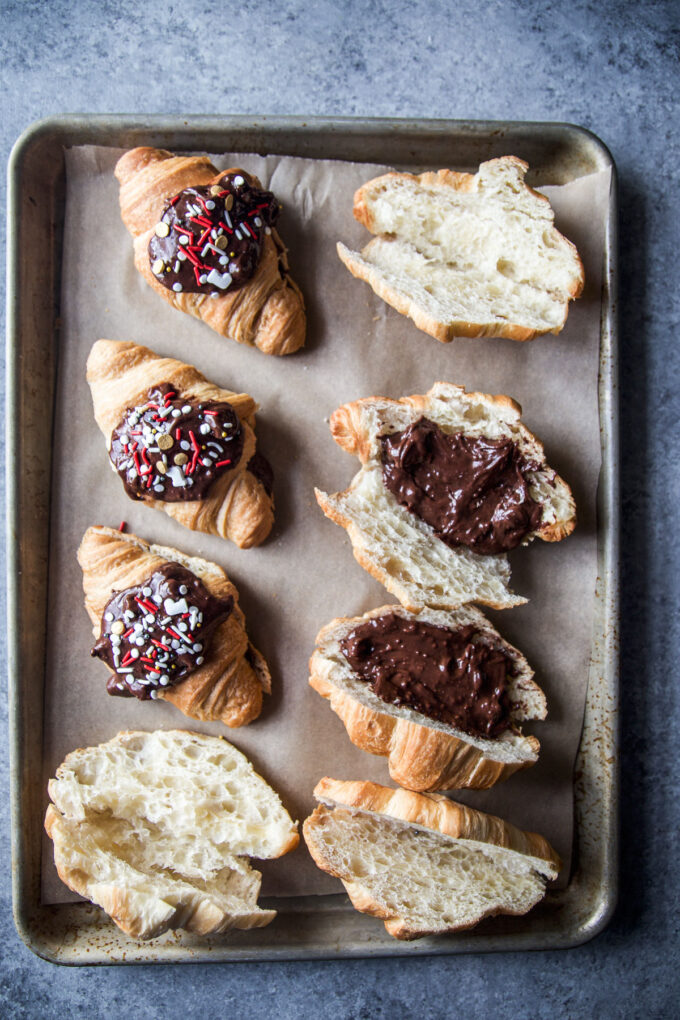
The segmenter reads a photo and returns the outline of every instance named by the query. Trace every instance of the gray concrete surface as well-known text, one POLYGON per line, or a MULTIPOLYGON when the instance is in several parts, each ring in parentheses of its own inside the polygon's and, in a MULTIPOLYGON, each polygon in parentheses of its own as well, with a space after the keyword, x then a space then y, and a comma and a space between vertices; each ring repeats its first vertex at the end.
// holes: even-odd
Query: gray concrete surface
MULTIPOLYGON (((621 903, 607 931, 588 945, 567 952, 302 964, 63 969, 38 960, 18 939, 12 923, 7 812, 0 827, 0 1014, 13 1017, 296 1017, 371 1018, 430 1017, 669 1017, 678 1016, 678 869, 674 859, 680 818, 677 775, 678 717, 678 532, 680 409, 678 388, 680 305, 677 269, 680 228, 678 173, 680 4, 669 2, 442 2, 307 0, 210 0, 166 3, 2 1, 0 147, 4 164, 14 139, 36 118, 67 112, 329 114, 556 120, 584 124, 606 141, 619 167, 621 207, 621 387, 623 452, 622 821, 621 903)), ((0 776, 6 791, 9 765, 2 752, 0 776)), ((0 706, 5 744, 6 698, 0 706)))

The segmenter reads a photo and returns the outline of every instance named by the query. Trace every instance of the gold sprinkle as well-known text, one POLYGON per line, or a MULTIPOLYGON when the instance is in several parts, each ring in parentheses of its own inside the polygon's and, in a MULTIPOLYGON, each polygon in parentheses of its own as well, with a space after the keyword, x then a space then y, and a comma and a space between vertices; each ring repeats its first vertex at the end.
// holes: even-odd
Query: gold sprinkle
POLYGON ((162 221, 157 224, 155 228, 155 232, 156 236, 160 237, 164 237, 168 236, 169 232, 169 225, 162 221))
POLYGON ((174 444, 174 440, 170 434, 165 433, 159 436, 157 443, 159 449, 164 450, 169 450, 174 444))
POLYGON ((232 210, 234 198, 232 194, 228 194, 225 198, 225 209, 228 211, 232 210))
POLYGON ((156 470, 157 470, 159 474, 163 475, 166 473, 167 469, 165 463, 161 461, 159 461, 156 465, 156 470))
POLYGON ((159 258, 154 261, 152 268, 153 273, 157 275, 161 274, 165 267, 164 261, 159 258))
POLYGON ((235 257, 235 252, 233 251, 229 253, 230 258, 231 257, 235 257))
POLYGON ((227 238, 223 235, 221 235, 216 238, 215 243, 216 247, 222 250, 226 249, 228 243, 227 238))
POLYGON ((112 624, 110 629, 112 634, 117 635, 122 634, 125 630, 125 623, 121 620, 115 620, 112 624))
POLYGON ((179 466, 184 465, 188 460, 188 456, 184 453, 179 453, 174 456, 174 463, 179 466))
POLYGON ((213 196, 218 196, 223 189, 218 185, 213 185, 210 189, 210 194, 213 196))

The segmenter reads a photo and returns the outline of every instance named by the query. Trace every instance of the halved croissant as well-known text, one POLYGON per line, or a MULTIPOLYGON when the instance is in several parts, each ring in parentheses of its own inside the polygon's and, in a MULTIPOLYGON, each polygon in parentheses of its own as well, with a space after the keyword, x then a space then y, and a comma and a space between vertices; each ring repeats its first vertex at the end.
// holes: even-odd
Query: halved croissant
MULTIPOLYGON (((134 240, 134 258, 136 267, 150 286, 175 308, 199 318, 219 334, 258 348, 265 353, 279 355, 292 353, 304 344, 306 325, 303 297, 289 274, 286 251, 276 230, 263 237, 261 256, 255 275, 242 287, 215 298, 203 293, 175 292, 164 287, 154 275, 149 264, 148 245, 166 205, 176 194, 189 187, 201 187, 216 183, 227 171, 218 172, 206 156, 175 157, 169 151, 141 146, 128 152, 116 163, 115 174, 120 184, 120 202, 122 219, 134 240)), ((249 178, 257 188, 262 185, 251 173, 249 178)))

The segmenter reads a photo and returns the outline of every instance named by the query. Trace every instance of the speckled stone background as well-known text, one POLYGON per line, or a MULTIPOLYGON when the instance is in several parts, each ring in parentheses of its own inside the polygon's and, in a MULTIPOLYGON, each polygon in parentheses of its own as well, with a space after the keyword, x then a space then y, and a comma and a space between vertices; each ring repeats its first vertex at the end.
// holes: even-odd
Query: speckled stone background
MULTIPOLYGON (((563 952, 345 962, 60 969, 35 957, 17 938, 12 919, 7 811, 0 822, 0 1015, 11 1017, 181 1017, 286 1018, 517 1017, 677 1017, 680 1013, 677 838, 680 825, 678 789, 678 546, 680 381, 678 247, 680 236, 679 150, 680 8, 679 2, 551 2, 359 0, 188 0, 184 2, 2 0, 0 47, 0 142, 4 164, 15 139, 32 121, 47 115, 82 112, 170 113, 323 114, 569 121, 586 126, 608 143, 619 169, 621 214, 621 357, 623 546, 622 551, 622 867, 620 904, 607 930, 586 946, 563 952)), ((0 773, 7 805, 8 762, 2 751, 0 773)), ((5 748, 7 715, 4 694, 0 703, 5 748)))

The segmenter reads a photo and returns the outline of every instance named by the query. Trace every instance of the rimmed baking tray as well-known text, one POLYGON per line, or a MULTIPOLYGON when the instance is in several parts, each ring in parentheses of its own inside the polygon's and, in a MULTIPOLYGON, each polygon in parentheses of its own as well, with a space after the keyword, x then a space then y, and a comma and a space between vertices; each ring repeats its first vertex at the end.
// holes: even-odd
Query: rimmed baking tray
POLYGON ((8 652, 11 758, 11 794, 14 914, 19 935, 33 951, 51 961, 70 964, 260 960, 432 954, 571 947, 590 939, 606 925, 616 900, 618 835, 618 447, 616 292, 616 176, 612 158, 602 142, 581 127, 550 123, 271 118, 137 118, 121 117, 68 117, 38 122, 24 133, 14 147, 9 164, 7 333, 7 472, 8 652), (524 918, 495 918, 468 932, 405 944, 388 937, 380 925, 355 912, 344 895, 282 898, 268 902, 278 910, 277 920, 265 929, 206 939, 170 934, 147 945, 130 941, 96 908, 84 903, 44 906, 40 901, 41 836, 45 797, 42 781, 43 700, 45 683, 50 502, 50 427, 59 354, 60 263, 65 189, 64 150, 83 143, 125 147, 146 144, 177 150, 252 152, 389 164, 405 170, 444 165, 471 171, 483 160, 512 152, 531 163, 530 183, 559 184, 608 168, 612 179, 604 254, 599 389, 602 465, 598 497, 598 574, 596 609, 584 726, 575 771, 575 818, 572 874, 566 889, 554 892, 524 918))

